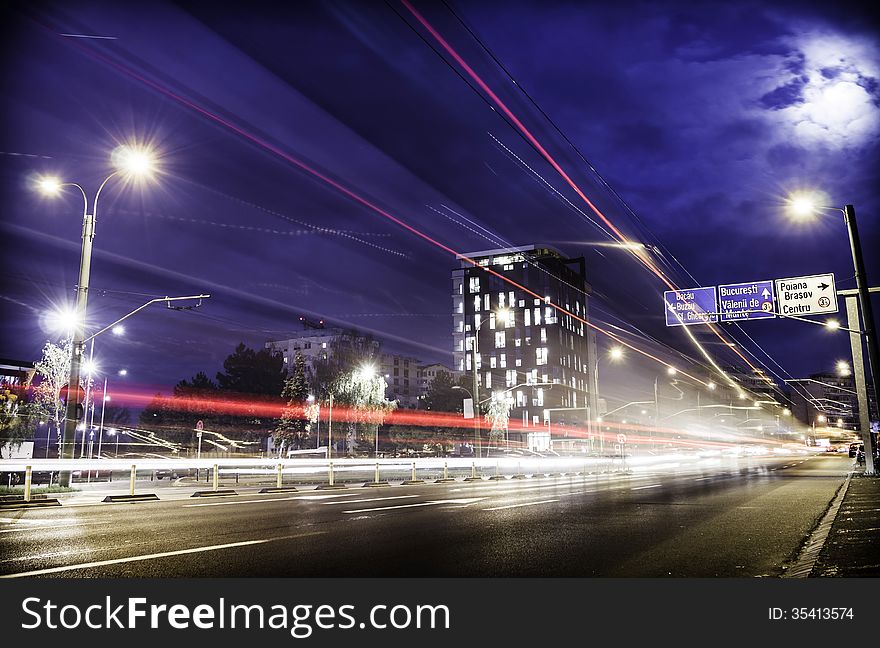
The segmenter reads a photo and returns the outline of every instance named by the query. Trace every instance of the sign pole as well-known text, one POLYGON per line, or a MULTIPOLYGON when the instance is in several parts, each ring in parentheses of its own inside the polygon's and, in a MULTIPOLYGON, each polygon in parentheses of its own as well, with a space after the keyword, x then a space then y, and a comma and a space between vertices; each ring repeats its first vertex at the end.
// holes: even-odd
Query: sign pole
MULTIPOLYGON (((849 237, 855 276, 866 342, 876 404, 880 409, 880 401, 878 397, 880 393, 880 352, 878 346, 867 280, 853 205, 845 205, 844 212, 844 218, 849 237)), ((866 444, 866 454, 873 451, 873 447, 866 444)))
POLYGON ((852 353, 853 367, 853 375, 855 382, 859 412, 859 421, 862 440, 864 444, 866 461, 865 468, 865 474, 875 474, 875 468, 871 442, 869 405, 867 394, 861 336, 853 331, 858 330, 859 320, 859 312, 857 298, 853 296, 846 296, 845 301, 848 320, 848 328, 852 329, 849 334, 852 353))

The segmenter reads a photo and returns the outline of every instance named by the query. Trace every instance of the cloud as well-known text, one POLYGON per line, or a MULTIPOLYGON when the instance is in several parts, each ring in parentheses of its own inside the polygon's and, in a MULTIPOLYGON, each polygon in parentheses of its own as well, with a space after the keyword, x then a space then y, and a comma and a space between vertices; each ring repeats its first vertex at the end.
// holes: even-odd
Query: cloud
POLYGON ((880 134, 880 97, 878 93, 878 65, 880 54, 877 43, 847 36, 812 31, 803 33, 790 39, 796 51, 795 60, 800 64, 788 66, 789 78, 761 98, 762 105, 771 111, 768 116, 781 130, 783 137, 789 137, 806 146, 819 146, 834 149, 847 149, 866 145, 880 134))

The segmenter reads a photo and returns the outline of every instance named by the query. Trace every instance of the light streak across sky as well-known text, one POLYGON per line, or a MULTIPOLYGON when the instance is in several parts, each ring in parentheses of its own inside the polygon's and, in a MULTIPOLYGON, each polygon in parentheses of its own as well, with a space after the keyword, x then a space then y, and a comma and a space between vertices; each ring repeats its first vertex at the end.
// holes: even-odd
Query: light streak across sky
MULTIPOLYGON (((616 236, 621 243, 628 244, 632 243, 585 194, 520 120, 450 44, 407 0, 400 1, 419 23, 458 64, 520 131, 523 135, 575 192, 616 236)), ((647 256, 639 250, 632 249, 630 253, 650 270, 671 290, 679 290, 647 256)), ((684 332, 707 360, 731 385, 739 388, 738 384, 724 371, 697 340, 685 325, 684 332)), ((732 349, 752 370, 757 371, 756 367, 738 350, 732 349)), ((709 328, 720 339, 725 340, 715 327, 708 323, 709 328)))

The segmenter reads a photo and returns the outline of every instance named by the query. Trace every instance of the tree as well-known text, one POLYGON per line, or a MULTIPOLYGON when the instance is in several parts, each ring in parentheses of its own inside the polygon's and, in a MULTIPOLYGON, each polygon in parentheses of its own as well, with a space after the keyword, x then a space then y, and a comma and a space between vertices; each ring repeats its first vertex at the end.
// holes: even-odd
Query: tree
MULTIPOLYGON (((451 372, 440 371, 430 384, 424 400, 424 408, 430 411, 463 413, 463 400, 470 392, 471 388, 468 377, 460 376, 457 381, 451 372), (465 389, 456 389, 461 386, 465 389)), ((427 450, 444 453, 450 450, 452 445, 457 442, 470 441, 472 434, 469 430, 460 426, 436 426, 422 430, 421 435, 427 450)))
POLYGON ((502 392, 494 392, 488 403, 488 409, 486 417, 491 424, 489 439, 490 447, 493 441, 498 445, 505 437, 508 426, 509 418, 509 414, 513 404, 513 400, 508 393, 502 392))
POLYGON ((216 373, 217 385, 222 390, 250 394, 258 394, 278 396, 284 387, 283 358, 281 354, 265 349, 255 351, 240 343, 232 354, 223 362, 224 372, 216 373))
POLYGON ((44 413, 48 418, 47 424, 52 425, 55 429, 58 440, 58 456, 61 456, 62 426, 64 408, 60 396, 60 389, 67 384, 69 380, 72 345, 71 339, 66 339, 60 346, 47 341, 43 348, 42 358, 35 365, 36 372, 42 379, 34 391, 34 398, 31 414, 38 416, 44 413))
POLYGON ((10 389, 0 389, 0 436, 0 457, 2 457, 2 449, 5 445, 9 445, 10 451, 20 446, 26 435, 25 427, 19 417, 20 397, 10 389))
POLYGON ((293 367, 293 371, 290 376, 285 382, 281 395, 288 402, 282 412, 282 416, 275 429, 275 437, 281 442, 278 446, 279 454, 285 444, 294 449, 302 449, 306 444, 309 434, 308 422, 311 416, 306 411, 309 392, 309 386, 306 375, 305 360, 301 353, 296 351, 293 367))
POLYGON ((387 385, 383 377, 370 370, 359 368, 339 375, 331 387, 334 398, 334 403, 345 407, 348 432, 349 448, 364 445, 368 449, 374 446, 379 427, 387 416, 396 406, 396 402, 387 400, 385 396, 387 385))
POLYGON ((470 389, 467 378, 463 377, 456 380, 452 373, 444 371, 439 371, 429 386, 424 401, 425 409, 429 410, 447 412, 462 412, 463 408, 462 402, 463 398, 468 393, 454 387, 463 387, 470 389))

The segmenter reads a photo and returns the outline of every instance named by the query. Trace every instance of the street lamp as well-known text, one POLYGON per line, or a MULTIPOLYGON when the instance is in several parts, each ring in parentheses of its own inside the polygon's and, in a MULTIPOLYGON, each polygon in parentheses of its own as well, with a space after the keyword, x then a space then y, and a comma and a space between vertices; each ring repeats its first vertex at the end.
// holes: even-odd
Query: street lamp
MULTIPOLYGON (((816 198, 807 194, 792 196, 789 201, 791 211, 797 216, 806 217, 821 211, 831 209, 841 212, 848 232, 856 285, 873 385, 875 401, 880 404, 880 357, 873 314, 869 294, 869 285, 865 270, 861 246, 857 227, 854 205, 848 204, 842 208, 816 204, 816 198)), ((866 442, 867 456, 872 457, 870 430, 862 430, 866 442)), ((865 465, 869 471, 873 472, 872 462, 865 465)))
MULTIPOLYGON (((80 265, 76 293, 75 322, 73 334, 68 394, 76 394, 79 389, 81 362, 84 346, 84 326, 87 309, 92 244, 96 231, 96 221, 98 200, 105 185, 113 178, 118 176, 131 179, 150 176, 153 168, 152 158, 149 151, 139 148, 127 146, 116 149, 110 158, 116 169, 105 178, 98 188, 92 201, 91 213, 89 213, 89 201, 86 191, 80 184, 73 182, 63 182, 53 177, 47 177, 39 180, 38 187, 45 196, 58 196, 64 187, 76 187, 82 195, 84 208, 83 213, 82 242, 80 265)), ((75 435, 77 397, 67 397, 61 457, 65 459, 72 459, 74 451, 73 442, 75 435)), ((70 479, 70 471, 62 471, 59 475, 59 485, 68 487, 70 479)))

